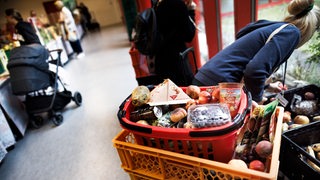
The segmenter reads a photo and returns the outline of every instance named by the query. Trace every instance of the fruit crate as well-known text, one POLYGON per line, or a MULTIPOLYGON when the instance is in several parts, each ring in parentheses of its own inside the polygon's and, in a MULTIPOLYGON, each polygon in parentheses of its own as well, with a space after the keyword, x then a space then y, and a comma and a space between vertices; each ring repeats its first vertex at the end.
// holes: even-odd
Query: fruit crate
POLYGON ((320 168, 320 161, 310 156, 305 149, 306 146, 316 143, 320 143, 320 121, 316 121, 309 124, 283 133, 282 137, 280 157, 280 169, 288 178, 293 179, 320 179, 320 173, 314 169, 308 164, 306 160, 310 160, 315 163, 320 168))
MULTIPOLYGON (((144 125, 130 121, 130 114, 133 110, 133 106, 131 102, 131 95, 119 106, 118 117, 120 123, 123 128, 133 133, 135 137, 137 144, 180 153, 222 162, 227 162, 233 157, 233 147, 235 146, 237 134, 239 130, 242 126, 245 119, 249 114, 251 106, 251 94, 244 89, 243 88, 238 113, 233 119, 233 122, 217 127, 193 129, 181 128, 168 128, 144 125)), ((217 88, 214 86, 210 87, 201 87, 201 90, 205 90, 212 91, 212 88, 217 88)), ((181 88, 184 90, 187 88, 183 87, 181 88)))
MULTIPOLYGON (((291 107, 290 106, 295 94, 301 96, 303 101, 304 99, 305 101, 304 94, 307 92, 311 92, 315 95, 315 99, 317 102, 317 103, 319 107, 320 99, 320 87, 317 86, 313 84, 309 84, 311 85, 308 85, 301 87, 290 89, 286 91, 284 91, 283 96, 287 101, 288 99, 288 103, 284 108, 285 111, 289 111, 293 113, 292 114, 293 117, 299 114, 297 114, 291 111, 291 107)), ((313 114, 308 115, 311 121, 313 117, 316 116, 320 115, 320 108, 318 108, 318 110, 313 114)), ((269 100, 274 97, 276 96, 276 94, 272 94, 274 95, 267 96, 268 100, 265 104, 269 103, 270 102, 269 100)))
MULTIPOLYGON (((271 157, 267 159, 266 168, 266 172, 262 172, 249 169, 242 169, 236 168, 226 163, 206 159, 178 153, 151 147, 140 145, 137 144, 134 134, 126 130, 122 130, 113 140, 113 144, 117 151, 122 164, 121 166, 129 175, 133 180, 152 179, 156 180, 173 179, 185 179, 204 180, 217 179, 240 180, 255 180, 253 179, 264 180, 277 179, 279 166, 279 156, 281 140, 281 133, 282 123, 277 123, 276 127, 273 150, 271 157)), ((277 118, 277 122, 282 122, 283 114, 283 108, 278 106, 279 110, 279 114, 277 118)))

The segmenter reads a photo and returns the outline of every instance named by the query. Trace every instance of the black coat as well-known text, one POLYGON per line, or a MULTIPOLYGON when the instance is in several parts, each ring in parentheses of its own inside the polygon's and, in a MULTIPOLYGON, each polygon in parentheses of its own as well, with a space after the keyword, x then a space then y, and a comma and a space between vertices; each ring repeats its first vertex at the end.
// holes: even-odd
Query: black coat
POLYGON ((26 45, 35 43, 40 44, 40 42, 39 37, 38 37, 34 28, 31 24, 27 22, 21 21, 16 24, 15 28, 18 34, 20 34, 24 39, 24 41, 20 41, 21 46, 22 45, 26 45))
POLYGON ((183 86, 190 84, 192 80, 193 76, 190 64, 188 59, 182 60, 180 58, 179 53, 184 51, 186 48, 186 42, 191 42, 195 34, 195 27, 190 18, 191 17, 194 21, 195 14, 194 10, 189 10, 182 0, 164 0, 160 2, 156 9, 158 28, 159 31, 163 37, 164 43, 161 47, 156 54, 155 59, 155 66, 156 72, 160 77, 164 78, 168 78, 178 85, 183 86))

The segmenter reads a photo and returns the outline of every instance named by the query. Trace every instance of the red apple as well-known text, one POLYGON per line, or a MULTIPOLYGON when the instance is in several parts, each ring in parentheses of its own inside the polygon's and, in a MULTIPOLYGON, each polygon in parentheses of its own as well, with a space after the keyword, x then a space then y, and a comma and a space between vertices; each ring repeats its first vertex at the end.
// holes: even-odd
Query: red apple
POLYGON ((265 158, 266 158, 272 154, 273 146, 273 145, 270 141, 264 140, 263 140, 259 142, 258 143, 255 147, 255 149, 256 153, 260 156, 258 157, 265 158))
POLYGON ((212 92, 212 98, 213 98, 219 101, 220 97, 220 89, 219 88, 215 88, 212 92))
POLYGON ((198 100, 199 104, 205 104, 210 102, 212 98, 211 94, 209 92, 205 91, 201 91, 199 95, 199 99, 198 100))
POLYGON ((219 99, 216 99, 216 98, 212 96, 212 98, 210 102, 211 103, 219 103, 219 99))
POLYGON ((254 160, 252 161, 251 161, 249 165, 249 169, 251 169, 260 171, 264 172, 265 168, 264 164, 260 161, 258 160, 254 160))

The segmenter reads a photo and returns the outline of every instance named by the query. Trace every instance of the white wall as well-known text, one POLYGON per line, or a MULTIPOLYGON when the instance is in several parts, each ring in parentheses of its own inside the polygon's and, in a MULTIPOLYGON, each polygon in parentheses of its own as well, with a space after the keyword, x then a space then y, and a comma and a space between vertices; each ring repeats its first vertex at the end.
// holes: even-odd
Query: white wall
MULTIPOLYGON (((121 23, 121 13, 119 5, 118 0, 78 0, 78 2, 83 2, 89 9, 93 14, 96 19, 100 24, 101 27, 108 26, 115 24, 121 23)), ((34 10, 36 11, 38 16, 46 18, 46 13, 43 6, 43 2, 46 2, 46 0, 0 0, 0 22, 1 28, 6 22, 4 10, 8 8, 14 8, 18 10, 22 15, 25 20, 29 16, 30 10, 34 10)))
POLYGON ((94 18, 99 22, 101 26, 108 26, 113 24, 117 24, 122 22, 121 17, 121 13, 119 5, 119 0, 78 0, 78 2, 82 2, 87 6, 93 17, 94 18))

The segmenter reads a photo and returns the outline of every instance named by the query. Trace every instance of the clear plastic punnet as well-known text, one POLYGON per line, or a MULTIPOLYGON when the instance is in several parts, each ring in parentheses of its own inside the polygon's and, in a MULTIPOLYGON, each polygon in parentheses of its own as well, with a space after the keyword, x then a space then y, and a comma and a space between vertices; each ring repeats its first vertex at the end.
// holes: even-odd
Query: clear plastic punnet
POLYGON ((215 127, 224 125, 232 122, 232 121, 229 109, 226 104, 213 103, 215 104, 207 104, 197 105, 191 106, 188 110, 188 115, 187 119, 190 124, 192 128, 198 128, 215 127))

